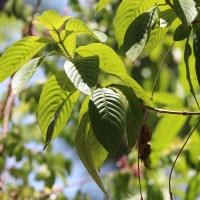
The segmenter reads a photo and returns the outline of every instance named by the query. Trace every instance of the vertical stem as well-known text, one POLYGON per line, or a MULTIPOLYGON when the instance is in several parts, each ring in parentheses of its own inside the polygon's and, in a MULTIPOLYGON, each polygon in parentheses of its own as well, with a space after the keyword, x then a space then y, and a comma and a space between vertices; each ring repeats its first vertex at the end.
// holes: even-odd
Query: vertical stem
POLYGON ((140 196, 141 200, 143 200, 142 191, 141 181, 140 176, 140 170, 139 157, 139 148, 138 151, 138 159, 137 163, 138 173, 138 178, 139 184, 140 196))

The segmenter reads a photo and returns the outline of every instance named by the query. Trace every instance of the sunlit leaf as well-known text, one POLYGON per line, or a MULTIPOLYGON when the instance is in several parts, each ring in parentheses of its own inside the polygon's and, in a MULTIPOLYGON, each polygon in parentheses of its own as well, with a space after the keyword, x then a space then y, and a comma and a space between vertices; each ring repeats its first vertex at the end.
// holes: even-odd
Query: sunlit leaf
POLYGON ((124 65, 122 61, 119 56, 115 53, 115 51, 108 46, 103 44, 97 43, 93 43, 85 46, 82 46, 76 49, 76 53, 77 53, 82 56, 90 56, 97 55, 99 58, 100 63, 100 67, 103 71, 113 73, 118 72, 116 73, 121 73, 126 74, 126 70, 124 65))
POLYGON ((89 57, 86 57, 76 58, 72 60, 72 62, 68 60, 65 62, 64 67, 66 73, 69 78, 73 83, 77 89, 88 95, 91 95, 91 89, 89 88, 92 88, 96 86, 98 80, 99 66, 99 60, 98 56, 93 56, 89 57))
POLYGON ((54 139, 60 132, 63 129, 67 122, 70 116, 73 109, 74 105, 77 100, 79 95, 79 91, 77 91, 72 83, 66 75, 64 71, 62 71, 52 76, 45 85, 42 91, 40 98, 39 106, 38 111, 38 120, 40 128, 42 132, 43 136, 46 141, 46 145, 48 145, 52 139, 54 139))
POLYGON ((123 0, 120 5, 118 9, 116 14, 115 27, 115 34, 118 44, 119 47, 121 47, 124 41, 124 37, 128 27, 132 23, 134 19, 145 11, 149 10, 150 9, 155 5, 157 1, 155 0, 142 0, 144 1, 138 0, 132 0, 134 1, 128 0, 123 0))
POLYGON ((91 144, 90 141, 90 137, 91 131, 90 133, 89 117, 87 112, 85 113, 84 113, 81 119, 76 136, 75 140, 75 144, 77 152, 81 160, 88 171, 97 184, 106 195, 108 196, 106 191, 102 183, 96 168, 95 166, 94 159, 98 159, 98 156, 102 156, 103 155, 99 152, 93 157, 94 155, 92 156, 91 148, 94 148, 90 145, 97 145, 93 143, 91 144))
POLYGON ((157 12, 156 8, 153 8, 151 11, 145 12, 138 16, 130 25, 127 30, 125 34, 124 41, 124 49, 125 53, 127 56, 132 62, 140 55, 146 44, 150 35, 151 29, 155 22, 157 16, 157 12))
POLYGON ((108 152, 115 153, 121 142, 125 129, 125 109, 122 102, 120 97, 119 94, 110 89, 106 88, 100 89, 99 87, 93 94, 91 99, 89 103, 89 111, 90 119, 93 131, 96 137, 108 152))
POLYGON ((7 78, 15 72, 39 51, 46 45, 49 41, 43 38, 36 36, 29 36, 31 37, 26 37, 16 42, 6 50, 0 58, 0 82, 1 82, 7 78))
POLYGON ((98 4, 97 2, 96 12, 98 12, 105 8, 109 3, 113 1, 114 0, 99 0, 98 4))
POLYGON ((198 11, 197 11, 195 2, 192 0, 173 0, 174 8, 175 11, 177 15, 180 19, 182 21, 183 25, 187 26, 191 24, 194 20, 196 17, 198 13, 198 11))

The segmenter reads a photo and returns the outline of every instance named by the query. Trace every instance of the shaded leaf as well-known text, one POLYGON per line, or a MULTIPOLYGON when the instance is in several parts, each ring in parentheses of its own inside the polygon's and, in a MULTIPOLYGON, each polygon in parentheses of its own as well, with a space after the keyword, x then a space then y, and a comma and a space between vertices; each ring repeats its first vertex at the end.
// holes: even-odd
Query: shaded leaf
POLYGON ((180 24, 176 29, 174 33, 173 40, 176 41, 180 41, 186 39, 190 35, 192 27, 190 26, 185 26, 182 24, 180 24))
POLYGON ((127 30, 125 34, 124 41, 124 49, 125 53, 129 59, 133 62, 140 54, 144 48, 146 43, 147 43, 151 30, 152 27, 155 22, 157 16, 157 12, 156 8, 153 8, 151 11, 143 13, 136 18, 130 25, 127 30))
POLYGON ((72 62, 68 60, 65 62, 64 67, 66 73, 69 78, 75 86, 78 89, 84 93, 88 95, 91 95, 91 88, 95 87, 97 83, 98 79, 99 67, 99 58, 96 56, 90 56, 92 57, 87 57, 77 58, 73 59, 72 62))
POLYGON ((116 73, 121 73, 126 74, 126 70, 124 65, 122 61, 119 56, 115 53, 115 51, 108 46, 103 44, 97 43, 93 43, 85 46, 82 46, 76 49, 76 53, 77 53, 82 56, 90 56, 97 55, 99 58, 100 63, 100 67, 103 71, 113 73, 118 72, 116 73))
POLYGON ((98 4, 97 2, 96 12, 98 12, 105 8, 109 3, 113 1, 114 0, 99 0, 98 4))
POLYGON ((79 95, 79 91, 76 91, 75 87, 74 86, 66 75, 64 71, 62 71, 54 75, 48 80, 43 89, 40 98, 38 112, 38 122, 44 138, 45 138, 46 142, 46 147, 50 142, 50 141, 56 137, 64 127, 66 124, 70 116, 73 109, 74 105, 77 100, 79 95))
POLYGON ((39 51, 48 43, 49 43, 49 40, 36 36, 29 36, 31 37, 26 37, 16 42, 6 50, 2 56, 0 58, 0 82, 1 82, 7 78, 15 72, 39 51))
POLYGON ((115 33, 116 39, 118 43, 118 46, 121 47, 124 41, 124 37, 128 27, 132 23, 134 19, 145 11, 149 10, 150 9, 155 5, 157 1, 155 0, 150 0, 152 1, 146 0, 142 0, 144 1, 138 0, 132 0, 134 1, 128 0, 123 0, 120 5, 118 9, 116 14, 115 27, 115 33))
POLYGON ((92 127, 94 133, 96 137, 108 152, 115 153, 121 142, 125 129, 125 109, 120 96, 119 95, 119 94, 110 89, 106 88, 100 89, 99 87, 93 94, 91 99, 89 103, 89 114, 92 127))
POLYGON ((185 46, 184 54, 184 58, 186 69, 186 76, 190 89, 190 91, 194 98, 196 102, 198 107, 200 108, 199 105, 195 92, 192 82, 190 73, 189 64, 189 59, 192 53, 192 51, 191 47, 189 43, 189 38, 187 38, 185 46))
POLYGON ((75 144, 77 152, 80 158, 87 170, 90 174, 97 184, 101 189, 104 193, 104 194, 108 196, 106 191, 102 183, 98 173, 93 159, 98 159, 97 158, 95 154, 95 158, 92 157, 91 152, 90 146, 91 144, 89 141, 89 129, 90 131, 89 118, 87 111, 86 113, 84 113, 81 119, 76 136, 75 140, 75 144))
POLYGON ((177 15, 180 19, 182 21, 183 25, 187 26, 191 24, 194 20, 196 17, 198 13, 197 9, 196 8, 196 3, 192 0, 173 0, 174 8, 175 11, 177 15))

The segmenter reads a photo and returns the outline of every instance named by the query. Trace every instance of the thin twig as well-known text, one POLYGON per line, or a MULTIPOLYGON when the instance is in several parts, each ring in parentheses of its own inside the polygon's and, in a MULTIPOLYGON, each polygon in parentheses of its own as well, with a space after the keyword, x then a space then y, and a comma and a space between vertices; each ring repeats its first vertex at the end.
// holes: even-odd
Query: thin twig
POLYGON ((141 105, 142 108, 156 112, 170 114, 181 115, 185 116, 192 115, 190 116, 195 115, 200 115, 200 112, 186 111, 179 111, 169 110, 158 108, 154 108, 149 106, 143 105, 141 105))
POLYGON ((169 53, 171 50, 175 42, 173 42, 171 46, 169 48, 163 60, 159 69, 155 80, 154 83, 152 91, 152 94, 150 99, 153 100, 153 97, 157 83, 159 77, 162 69, 167 58, 169 54, 169 53))
POLYGON ((169 177, 169 189, 170 199, 173 200, 173 194, 171 188, 171 178, 174 167, 180 155, 188 141, 196 129, 200 123, 200 120, 199 120, 189 135, 184 143, 176 157, 171 169, 169 177))
POLYGON ((143 200, 142 191, 141 181, 140 176, 140 166, 139 161, 140 163, 139 156, 139 147, 138 150, 138 155, 137 166, 138 170, 137 168, 138 172, 138 176, 139 186, 140 196, 141 200, 143 200))

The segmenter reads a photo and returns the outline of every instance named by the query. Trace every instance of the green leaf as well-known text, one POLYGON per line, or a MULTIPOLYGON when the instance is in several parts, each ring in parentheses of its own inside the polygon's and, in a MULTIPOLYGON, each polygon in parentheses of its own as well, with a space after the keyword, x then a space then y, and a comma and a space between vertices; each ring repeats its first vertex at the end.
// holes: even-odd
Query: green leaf
POLYGON ((49 41, 43 38, 36 36, 31 36, 22 39, 16 42, 6 50, 2 56, 0 58, 0 82, 1 82, 7 78, 15 72, 39 51, 46 45, 49 41))
POLYGON ((93 56, 89 57, 86 57, 76 58, 72 60, 72 62, 68 60, 65 62, 64 67, 66 73, 69 78, 75 86, 78 89, 82 92, 88 95, 91 95, 91 88, 95 87, 97 83, 98 79, 99 67, 99 60, 98 56, 93 56))
POLYGON ((100 32, 97 32, 90 30, 84 22, 78 19, 72 18, 67 22, 67 23, 65 27, 65 30, 71 32, 71 34, 87 34, 100 41, 104 43, 107 39, 106 35, 102 33, 100 35, 100 32))
POLYGON ((96 12, 98 12, 105 8, 111 1, 114 1, 112 0, 99 0, 98 4, 97 2, 96 12))
POLYGON ((157 15, 157 9, 155 8, 154 7, 151 11, 143 13, 136 18, 130 25, 127 30, 124 39, 124 49, 125 53, 129 59, 133 62, 140 54, 144 48, 147 42, 150 35, 151 29, 155 22, 157 15))
POLYGON ((63 26, 64 22, 71 18, 72 17, 67 16, 65 17, 61 17, 60 14, 59 14, 54 10, 50 10, 43 12, 41 16, 36 17, 37 20, 39 20, 38 24, 40 24, 44 25, 47 29, 52 30, 58 30, 63 26))
POLYGON ((157 46, 163 39, 165 35, 169 29, 169 28, 173 22, 176 18, 176 14, 175 14, 174 10, 170 9, 166 10, 165 10, 159 13, 159 19, 156 24, 152 31, 146 44, 144 50, 146 56, 150 54, 157 46))
POLYGON ((75 140, 75 144, 77 152, 81 160, 88 171, 97 184, 104 193, 104 194, 108 196, 106 191, 102 183, 96 168, 95 166, 94 159, 99 159, 98 158, 98 155, 102 156, 99 154, 96 155, 95 153, 95 158, 92 155, 91 148, 93 148, 94 147, 90 146, 91 144, 89 141, 91 136, 89 135, 91 134, 90 129, 88 112, 84 113, 81 119, 76 136, 75 140))
POLYGON ((194 20, 196 17, 198 13, 197 9, 196 8, 196 3, 192 0, 173 0, 174 8, 175 11, 177 15, 180 19, 182 21, 183 25, 187 26, 191 24, 194 20))
POLYGON ((132 0, 134 1, 128 0, 123 0, 120 5, 118 9, 116 14, 115 27, 115 34, 118 44, 119 47, 121 47, 124 41, 124 37, 128 27, 132 23, 135 18, 144 12, 150 9, 155 5, 157 1, 155 0, 150 0, 152 1, 146 0, 132 0))
POLYGON ((162 154, 163 156, 163 151, 167 148, 169 148, 172 143, 173 143, 174 139, 179 132, 182 128, 186 122, 187 118, 188 117, 183 116, 169 115, 171 116, 167 115, 161 118, 153 132, 152 138, 151 141, 152 152, 150 157, 151 159, 151 166, 152 168, 156 167, 156 166, 161 158, 162 154))
POLYGON ((64 127, 66 124, 70 116, 73 109, 74 105, 77 100, 79 95, 79 91, 76 91, 75 87, 74 86, 66 75, 64 71, 61 71, 50 78, 45 85, 42 91, 40 98, 38 112, 38 120, 40 128, 44 137, 46 141, 46 147, 50 142, 50 141, 56 137, 64 127))
POLYGON ((118 55, 117 55, 113 49, 106 45, 98 43, 94 43, 84 46, 82 46, 76 49, 76 53, 77 53, 82 56, 90 56, 97 55, 99 58, 100 63, 100 67, 103 71, 113 73, 118 72, 116 73, 121 73, 126 74, 126 70, 124 65, 122 61, 118 55))
POLYGON ((186 69, 186 76, 190 89, 190 91, 194 98, 198 107, 200 108, 195 92, 192 82, 190 73, 189 64, 189 59, 192 53, 192 51, 191 47, 189 43, 189 36, 186 41, 184 53, 184 58, 186 69))
POLYGON ((99 87, 93 94, 91 99, 89 103, 89 114, 92 127, 94 133, 96 137, 108 152, 115 153, 121 142, 125 129, 125 109, 120 96, 119 95, 119 94, 110 89, 106 88, 100 89, 99 87))
POLYGON ((46 58, 46 56, 44 57, 39 57, 31 60, 25 64, 15 73, 13 78, 12 81, 12 89, 15 94, 18 95, 25 86, 29 81, 42 63, 46 58))
POLYGON ((131 88, 126 86, 113 84, 114 85, 110 85, 110 87, 119 89, 123 94, 128 102, 128 106, 126 116, 126 131, 127 135, 128 145, 129 150, 133 148, 136 143, 137 140, 139 135, 143 117, 139 100, 138 99, 134 92, 131 88))
POLYGON ((190 26, 185 26, 182 24, 180 24, 176 29, 174 33, 174 35, 173 40, 176 41, 180 41, 186 39, 190 35, 192 27, 190 26))

